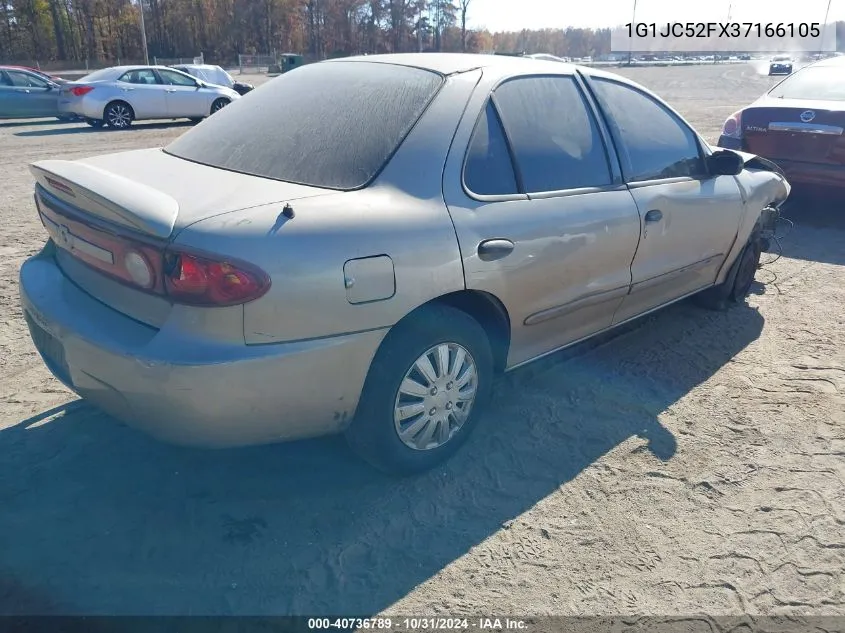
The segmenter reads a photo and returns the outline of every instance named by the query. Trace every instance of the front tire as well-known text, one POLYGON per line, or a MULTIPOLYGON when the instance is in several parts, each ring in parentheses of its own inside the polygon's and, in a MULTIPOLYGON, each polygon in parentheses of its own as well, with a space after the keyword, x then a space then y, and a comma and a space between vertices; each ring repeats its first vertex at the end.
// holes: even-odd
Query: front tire
POLYGON ((103 120, 95 119, 86 119, 86 123, 93 128, 97 129, 102 128, 105 124, 103 120))
POLYGON ((444 305, 429 305, 420 309, 389 332, 374 359, 366 380, 356 415, 346 434, 349 445, 358 455, 375 467, 389 474, 402 475, 425 471, 448 459, 458 450, 474 428, 490 395, 494 370, 492 350, 486 333, 477 321, 462 311, 444 305))
POLYGON ((104 120, 109 127, 115 129, 125 129, 129 128, 134 120, 134 112, 129 104, 119 101, 108 104, 104 110, 104 120))
POLYGON ((752 239, 746 245, 732 266, 724 282, 695 295, 694 299, 696 304, 703 308, 720 311, 726 310, 731 303, 742 303, 747 296, 753 283, 762 252, 760 240, 752 239))
POLYGON ((225 98, 218 98, 212 103, 210 111, 212 115, 227 106, 231 102, 225 98))

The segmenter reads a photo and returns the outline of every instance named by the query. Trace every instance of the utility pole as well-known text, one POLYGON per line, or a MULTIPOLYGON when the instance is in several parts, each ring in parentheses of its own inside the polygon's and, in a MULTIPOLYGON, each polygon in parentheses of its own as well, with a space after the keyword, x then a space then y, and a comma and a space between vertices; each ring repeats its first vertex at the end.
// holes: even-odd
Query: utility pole
MULTIPOLYGON (((637 0, 633 0, 632 30, 633 28, 636 35, 636 10, 637 0)), ((628 60, 628 65, 632 64, 632 47, 629 43, 628 60)))
POLYGON ((820 44, 820 49, 818 57, 821 58, 823 53, 824 43, 824 35, 827 29, 829 12, 831 3, 831 0, 828 0, 824 21, 822 26, 822 30, 820 44))
POLYGON ((144 63, 149 66, 149 60, 147 40, 145 25, 144 11, 143 0, 139 0, 140 24, 142 40, 142 45, 144 57, 144 63))

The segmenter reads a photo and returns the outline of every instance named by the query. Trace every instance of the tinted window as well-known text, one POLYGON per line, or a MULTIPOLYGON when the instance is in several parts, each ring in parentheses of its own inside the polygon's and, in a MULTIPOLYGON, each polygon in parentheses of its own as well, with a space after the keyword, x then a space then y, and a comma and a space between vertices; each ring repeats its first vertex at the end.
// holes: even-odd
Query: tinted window
POLYGON ((189 87, 196 87, 196 83, 194 79, 175 71, 169 70, 158 70, 159 73, 164 83, 168 85, 184 86, 189 87))
POLYGON ((47 83, 43 80, 27 73, 8 69, 7 74, 10 79, 13 86, 18 87, 46 87, 47 83))
POLYGON ((840 101, 845 101, 845 67, 817 66, 802 69, 786 79, 770 91, 769 96, 790 99, 810 99, 840 101))
POLYGON ((134 84, 149 85, 157 84, 159 83, 158 79, 153 71, 149 69, 131 70, 120 77, 120 81, 134 84))
POLYGON ((702 175, 704 171, 699 145, 694 133, 666 108, 644 93, 628 86, 613 81, 593 78, 593 84, 602 107, 609 118, 608 122, 616 136, 626 178, 631 181, 702 175))
POLYGON ((518 189, 510 155, 498 115, 491 101, 489 102, 477 124, 468 151, 464 176, 466 186, 473 193, 483 195, 500 195, 517 193, 518 189))
POLYGON ((247 99, 237 100, 166 147, 168 153, 200 163, 274 179, 335 189, 352 189, 365 185, 377 174, 416 122, 443 82, 442 75, 421 69, 382 63, 340 61, 305 65, 271 80, 247 99))
POLYGON ((604 146, 578 86, 571 77, 530 77, 508 81, 495 90, 494 99, 501 115, 504 127, 512 144, 515 158, 525 189, 528 193, 607 185, 611 179, 604 146))

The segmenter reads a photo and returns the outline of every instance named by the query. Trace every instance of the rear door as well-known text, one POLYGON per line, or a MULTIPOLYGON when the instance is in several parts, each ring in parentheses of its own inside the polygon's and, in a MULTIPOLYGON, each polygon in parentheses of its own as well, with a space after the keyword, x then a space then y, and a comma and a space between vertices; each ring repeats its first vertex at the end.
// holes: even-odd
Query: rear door
POLYGON ((45 80, 33 74, 18 70, 6 70, 6 74, 12 83, 14 92, 18 97, 15 102, 19 110, 19 116, 38 117, 58 116, 58 104, 59 90, 54 88, 45 80))
POLYGON ((132 107, 137 119, 144 119, 165 118, 167 114, 167 106, 164 88, 154 70, 145 68, 128 71, 121 76, 116 83, 121 97, 127 101, 132 107))
POLYGON ((631 266, 632 288, 614 318, 616 324, 713 284, 735 240, 744 208, 744 200, 734 176, 714 176, 708 173, 702 145, 694 131, 667 106, 644 91, 625 83, 602 77, 592 77, 590 81, 616 142, 624 176, 639 211, 640 223, 639 244, 631 266))
POLYGON ((158 72, 165 86, 168 116, 175 118, 208 116, 210 109, 207 93, 201 90, 195 79, 172 70, 159 69, 158 72))
POLYGON ((516 365, 609 327, 614 313, 630 286, 630 265, 639 237, 639 219, 633 199, 623 184, 618 166, 608 150, 606 133, 576 75, 517 76, 495 86, 495 79, 482 79, 469 104, 452 146, 444 176, 444 196, 457 232, 467 288, 491 294, 501 300, 511 317, 511 343, 508 366, 516 365))

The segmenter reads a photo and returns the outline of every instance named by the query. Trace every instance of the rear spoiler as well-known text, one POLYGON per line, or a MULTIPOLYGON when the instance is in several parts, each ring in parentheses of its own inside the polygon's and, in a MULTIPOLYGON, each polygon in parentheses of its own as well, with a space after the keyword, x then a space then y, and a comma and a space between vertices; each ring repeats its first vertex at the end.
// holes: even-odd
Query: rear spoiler
POLYGON ((172 233, 179 211, 179 204, 174 198, 158 190, 109 171, 82 162, 62 160, 44 160, 31 164, 30 170, 38 183, 51 194, 80 210, 113 222, 129 226, 140 232, 160 238, 168 238, 172 233))

